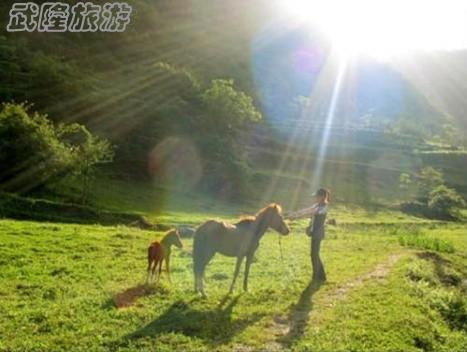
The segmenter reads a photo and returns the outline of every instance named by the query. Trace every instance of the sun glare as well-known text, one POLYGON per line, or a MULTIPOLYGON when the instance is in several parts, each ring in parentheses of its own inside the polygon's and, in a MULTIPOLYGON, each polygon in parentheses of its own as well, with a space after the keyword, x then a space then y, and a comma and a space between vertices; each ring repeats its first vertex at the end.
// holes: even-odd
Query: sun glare
POLYGON ((463 49, 467 47, 467 0, 321 0, 280 0, 280 6, 292 19, 307 23, 323 31, 330 39, 337 51, 346 56, 358 54, 370 55, 382 59, 387 59, 391 57, 419 51, 450 50, 463 49))

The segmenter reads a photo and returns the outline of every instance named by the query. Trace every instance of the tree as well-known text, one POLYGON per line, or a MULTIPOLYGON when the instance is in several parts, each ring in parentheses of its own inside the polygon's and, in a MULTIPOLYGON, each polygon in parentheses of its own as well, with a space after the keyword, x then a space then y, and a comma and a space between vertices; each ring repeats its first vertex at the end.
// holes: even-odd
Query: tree
POLYGON ((419 196, 423 201, 427 201, 429 197, 430 192, 437 187, 444 184, 444 178, 442 172, 431 167, 426 167, 421 170, 419 177, 419 196))
POLYGON ((213 80, 210 87, 202 94, 202 99, 207 111, 213 119, 213 123, 218 127, 223 129, 232 130, 248 123, 260 121, 262 117, 253 104, 253 99, 245 93, 235 89, 233 80, 213 80))
POLYGON ((232 80, 214 80, 209 88, 203 93, 202 98, 204 107, 203 126, 206 133, 199 142, 208 162, 206 166, 210 171, 211 186, 218 190, 230 196, 240 196, 247 191, 249 167, 246 161, 245 151, 241 143, 242 139, 242 133, 250 127, 252 123, 260 121, 262 117, 253 104, 252 98, 243 92, 236 90, 232 80))
POLYGON ((77 123, 71 124, 60 124, 58 127, 58 138, 72 151, 73 157, 73 175, 77 176, 81 178, 81 202, 86 203, 88 198, 90 182, 95 170, 95 166, 99 164, 112 162, 114 156, 114 152, 112 147, 108 141, 93 135, 90 132, 86 127, 77 123))
POLYGON ((448 187, 444 185, 439 185, 430 192, 429 195, 428 207, 439 217, 446 218, 455 218, 457 209, 465 206, 465 202, 461 196, 455 190, 448 187))
POLYGON ((66 61, 63 57, 45 53, 40 50, 32 50, 28 41, 23 38, 19 38, 14 40, 0 35, 0 92, 0 101, 25 101, 34 102, 36 108, 51 114, 57 120, 63 119, 71 110, 75 111, 89 106, 91 93, 93 91, 92 76, 83 68, 87 65, 80 65, 71 60, 66 61))
MULTIPOLYGON (((457 209, 465 206, 465 202, 455 189, 450 188, 445 185, 443 174, 442 172, 431 167, 424 167, 419 174, 419 195, 418 199, 413 201, 402 204, 402 209, 406 211, 430 217, 445 219, 454 219, 458 217, 457 209)), ((401 174, 400 178, 401 186, 407 181, 407 175, 401 174)))

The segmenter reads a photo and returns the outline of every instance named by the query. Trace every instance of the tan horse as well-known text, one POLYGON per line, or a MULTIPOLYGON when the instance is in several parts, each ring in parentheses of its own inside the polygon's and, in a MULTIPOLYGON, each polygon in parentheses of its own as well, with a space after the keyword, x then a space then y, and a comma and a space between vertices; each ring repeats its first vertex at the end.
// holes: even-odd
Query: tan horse
POLYGON ((248 291, 248 277, 251 264, 262 237, 269 227, 286 236, 290 231, 282 216, 282 210, 280 206, 276 204, 271 204, 262 209, 254 217, 247 217, 234 224, 230 224, 223 222, 212 220, 206 222, 197 229, 194 238, 193 256, 195 283, 195 291, 205 296, 204 285, 204 273, 207 265, 214 255, 218 252, 224 255, 232 257, 237 257, 237 260, 232 283, 229 292, 233 292, 235 284, 243 260, 246 256, 246 261, 243 285, 244 290, 248 291))
POLYGON ((167 275, 170 282, 170 260, 171 250, 172 244, 179 248, 184 248, 180 238, 178 231, 174 229, 168 231, 161 241, 155 241, 150 244, 148 248, 148 262, 146 283, 150 282, 150 279, 154 280, 156 277, 156 268, 158 268, 158 275, 157 279, 159 279, 161 274, 162 268, 162 262, 165 260, 167 275))

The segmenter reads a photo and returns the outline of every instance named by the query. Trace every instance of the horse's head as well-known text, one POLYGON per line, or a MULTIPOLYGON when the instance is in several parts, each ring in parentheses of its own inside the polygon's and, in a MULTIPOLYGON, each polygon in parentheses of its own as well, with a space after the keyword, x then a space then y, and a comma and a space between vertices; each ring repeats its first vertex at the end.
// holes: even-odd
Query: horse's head
POLYGON ((179 233, 177 229, 173 229, 169 231, 166 236, 170 245, 173 245, 180 249, 183 248, 183 244, 180 237, 179 233))
POLYGON ((282 235, 288 235, 290 231, 290 229, 286 223, 285 222, 282 213, 282 209, 280 205, 276 204, 272 204, 268 207, 271 215, 270 219, 270 227, 282 235))

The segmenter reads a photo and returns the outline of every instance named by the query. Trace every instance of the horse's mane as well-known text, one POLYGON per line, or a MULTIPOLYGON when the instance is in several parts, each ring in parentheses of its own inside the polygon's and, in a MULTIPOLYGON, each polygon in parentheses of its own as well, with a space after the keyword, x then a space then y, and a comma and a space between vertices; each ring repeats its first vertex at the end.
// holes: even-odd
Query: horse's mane
POLYGON ((234 224, 237 225, 241 225, 248 224, 252 222, 256 219, 254 216, 242 216, 239 221, 234 224))
POLYGON ((256 213, 256 217, 260 216, 261 215, 265 212, 269 210, 270 209, 276 209, 279 214, 283 213, 282 212, 282 208, 279 204, 275 203, 272 203, 261 209, 256 213))
POLYGON ((256 220, 257 217, 262 215, 267 211, 274 208, 279 212, 277 213, 282 214, 282 210, 281 206, 276 203, 271 203, 257 212, 255 216, 248 215, 244 216, 242 216, 238 222, 237 221, 236 225, 241 225, 248 224, 256 220))

